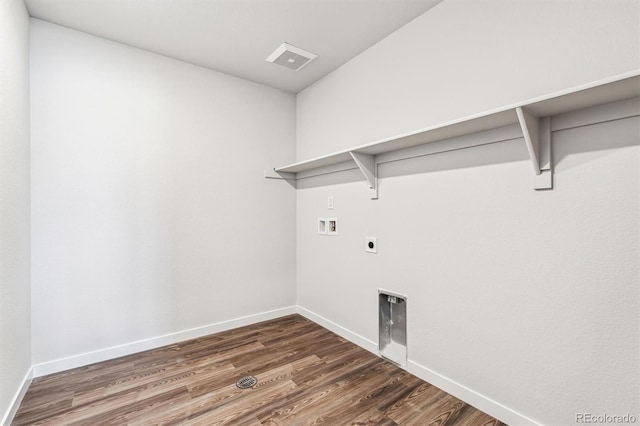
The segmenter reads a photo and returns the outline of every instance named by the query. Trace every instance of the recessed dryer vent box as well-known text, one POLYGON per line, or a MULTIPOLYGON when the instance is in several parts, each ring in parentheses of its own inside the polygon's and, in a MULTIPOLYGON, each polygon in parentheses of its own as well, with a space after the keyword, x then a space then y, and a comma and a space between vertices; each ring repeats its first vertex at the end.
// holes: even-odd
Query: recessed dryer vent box
POLYGON ((407 340, 406 323, 407 301, 405 296, 379 289, 379 352, 382 357, 400 366, 406 366, 407 362, 407 340))

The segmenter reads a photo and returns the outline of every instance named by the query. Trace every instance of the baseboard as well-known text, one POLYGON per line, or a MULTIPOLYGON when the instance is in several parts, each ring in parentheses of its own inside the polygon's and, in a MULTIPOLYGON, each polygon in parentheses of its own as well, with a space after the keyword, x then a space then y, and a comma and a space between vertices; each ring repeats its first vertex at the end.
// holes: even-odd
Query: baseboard
POLYGON ((363 337, 309 310, 298 305, 297 308, 297 312, 301 315, 340 336, 378 356, 378 347, 377 343, 363 337))
POLYGON ((461 400, 490 415, 498 419, 507 424, 520 425, 540 425, 542 424, 497 402, 444 376, 413 361, 408 361, 407 371, 425 381, 439 388, 461 400))
POLYGON ((7 426, 12 422, 23 399, 27 391, 33 377, 33 367, 30 367, 25 376, 20 387, 14 396, 6 412, 0 421, 0 425, 7 426))
POLYGON ((80 354, 39 364, 32 366, 33 377, 38 377, 120 357, 176 343, 183 341, 208 335, 292 314, 297 313, 295 305, 287 307, 229 320, 151 338, 80 354))
MULTIPOLYGON (((195 338, 297 313, 372 353, 379 356, 376 342, 372 341, 317 314, 301 306, 291 306, 283 308, 243 317, 143 340, 90 352, 35 365, 30 369, 3 420, 2 425, 8 425, 16 412, 32 378, 87 365, 195 338)), ((438 387, 465 402, 508 424, 529 425, 539 425, 541 424, 521 414, 414 361, 408 360, 407 370, 412 374, 438 387)))
MULTIPOLYGON (((484 412, 508 424, 521 425, 539 425, 541 424, 495 401, 448 378, 413 361, 409 360, 406 369, 410 373, 484 412)), ((296 310, 299 314, 320 325, 361 347, 379 356, 377 343, 357 334, 299 305, 296 310)))

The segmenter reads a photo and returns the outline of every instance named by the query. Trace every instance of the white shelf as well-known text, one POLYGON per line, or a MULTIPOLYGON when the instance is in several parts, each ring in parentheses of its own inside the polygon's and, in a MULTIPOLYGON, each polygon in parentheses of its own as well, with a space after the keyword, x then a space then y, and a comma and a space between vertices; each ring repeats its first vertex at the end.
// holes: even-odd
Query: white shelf
MULTIPOLYGON (((376 170, 375 156, 380 154, 511 125, 520 124, 531 155, 536 175, 545 174, 544 161, 537 157, 548 155, 544 151, 549 148, 545 146, 545 131, 551 132, 545 123, 539 128, 538 119, 640 96, 640 70, 554 93, 486 112, 439 124, 408 133, 358 146, 345 150, 284 166, 275 168, 274 171, 284 178, 295 181, 297 173, 304 172, 350 161, 358 166, 372 189, 376 190, 376 170)), ((550 183, 541 183, 537 189, 551 188, 550 176, 543 180, 550 183)))

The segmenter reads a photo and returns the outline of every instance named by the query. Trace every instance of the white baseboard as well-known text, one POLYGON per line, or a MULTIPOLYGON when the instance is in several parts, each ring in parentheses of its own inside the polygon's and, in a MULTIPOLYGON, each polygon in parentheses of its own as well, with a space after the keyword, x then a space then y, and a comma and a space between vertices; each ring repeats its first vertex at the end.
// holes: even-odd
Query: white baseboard
MULTIPOLYGON (((484 412, 508 424, 521 425, 539 425, 541 424, 495 401, 448 378, 413 361, 409 360, 406 369, 410 373, 484 412)), ((320 325, 361 347, 379 356, 377 343, 355 333, 299 305, 296 310, 299 314, 320 325)))
MULTIPOLYGON (((2 425, 8 425, 15 414, 32 378, 111 359, 195 338, 297 313, 357 345, 378 356, 377 343, 347 329, 301 306, 290 306, 283 308, 212 324, 152 338, 90 352, 35 365, 30 369, 3 420, 2 425)), ((408 360, 407 371, 456 397, 465 402, 508 424, 529 425, 539 425, 541 424, 509 408, 414 361, 408 360)))
POLYGON ((296 313, 296 306, 287 307, 238 318, 190 329, 142 340, 67 357, 34 365, 33 370, 33 377, 38 377, 120 357, 176 343, 182 341, 200 337, 280 317, 296 313))
POLYGON ((377 343, 363 337, 309 310, 298 305, 297 308, 297 312, 301 315, 340 336, 378 356, 378 347, 377 343))
POLYGON ((541 424, 491 399, 448 378, 413 361, 408 361, 407 371, 425 381, 439 388, 474 407, 494 417, 507 424, 518 425, 534 425, 539 426, 541 424))
POLYGON ((30 367, 25 376, 20 387, 14 396, 6 412, 0 421, 0 425, 9 426, 13 419, 27 391, 33 377, 33 367, 30 367))

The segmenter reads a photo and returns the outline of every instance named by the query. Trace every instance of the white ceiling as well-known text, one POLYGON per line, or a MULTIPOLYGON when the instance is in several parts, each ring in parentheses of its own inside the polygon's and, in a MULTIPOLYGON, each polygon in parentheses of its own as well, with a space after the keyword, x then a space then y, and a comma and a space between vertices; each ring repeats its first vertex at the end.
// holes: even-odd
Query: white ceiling
POLYGON ((25 0, 30 13, 34 17, 143 49, 295 93, 305 88, 443 0, 25 0), (266 62, 265 58, 275 50, 284 41, 319 55, 317 59, 298 72, 266 62))

